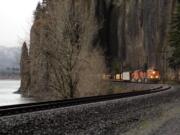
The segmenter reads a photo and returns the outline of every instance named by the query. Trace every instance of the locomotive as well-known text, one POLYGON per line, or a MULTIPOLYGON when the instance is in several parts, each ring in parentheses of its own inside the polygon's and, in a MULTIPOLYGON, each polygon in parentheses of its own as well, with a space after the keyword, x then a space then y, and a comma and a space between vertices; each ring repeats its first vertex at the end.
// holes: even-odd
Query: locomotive
POLYGON ((160 81, 160 71, 159 71, 156 69, 151 68, 151 69, 146 70, 148 71, 138 70, 137 70, 131 73, 131 81, 134 82, 146 82, 144 83, 149 82, 156 82, 160 81))
POLYGON ((106 80, 124 81, 131 82, 145 82, 143 83, 152 82, 156 82, 160 81, 161 77, 160 76, 160 71, 154 68, 150 68, 145 71, 143 70, 137 70, 129 72, 130 71, 126 72, 123 72, 119 74, 113 75, 103 75, 103 79, 106 80))

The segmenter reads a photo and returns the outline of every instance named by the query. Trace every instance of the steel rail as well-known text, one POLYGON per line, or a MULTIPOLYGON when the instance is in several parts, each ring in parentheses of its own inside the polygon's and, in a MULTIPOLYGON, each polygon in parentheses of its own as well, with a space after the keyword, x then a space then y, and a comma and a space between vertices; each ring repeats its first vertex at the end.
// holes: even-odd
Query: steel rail
POLYGON ((125 83, 129 84, 127 83, 132 84, 152 84, 157 85, 159 83, 153 82, 135 82, 127 81, 115 80, 113 79, 109 81, 112 81, 110 82, 117 83, 125 83))
POLYGON ((165 87, 160 86, 160 87, 155 88, 143 91, 135 91, 126 93, 116 94, 106 95, 90 97, 86 97, 73 99, 64 100, 54 101, 45 102, 35 103, 24 104, 16 105, 4 106, 0 107, 0 117, 5 116, 15 115, 20 114, 33 112, 46 110, 60 108, 73 106, 85 104, 94 103, 105 101, 113 100, 117 99, 133 97, 138 96, 150 94, 159 92, 164 91, 171 89, 171 87, 170 86, 163 88, 165 87))

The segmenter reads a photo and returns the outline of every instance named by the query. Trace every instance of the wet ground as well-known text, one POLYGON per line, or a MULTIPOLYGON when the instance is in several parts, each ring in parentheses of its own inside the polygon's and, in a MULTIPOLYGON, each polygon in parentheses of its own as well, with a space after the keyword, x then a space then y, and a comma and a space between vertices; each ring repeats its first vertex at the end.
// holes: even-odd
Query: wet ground
POLYGON ((162 125, 154 134, 155 135, 180 135, 180 115, 178 116, 176 116, 176 117, 169 120, 162 125))
MULTIPOLYGON (((180 135, 180 99, 178 99, 173 102, 174 103, 165 104, 160 108, 156 110, 153 110, 160 114, 157 116, 159 117, 153 117, 150 119, 145 119, 140 122, 132 129, 123 134, 124 135, 180 135)), ((179 89, 179 87, 176 87, 176 89, 179 89)))

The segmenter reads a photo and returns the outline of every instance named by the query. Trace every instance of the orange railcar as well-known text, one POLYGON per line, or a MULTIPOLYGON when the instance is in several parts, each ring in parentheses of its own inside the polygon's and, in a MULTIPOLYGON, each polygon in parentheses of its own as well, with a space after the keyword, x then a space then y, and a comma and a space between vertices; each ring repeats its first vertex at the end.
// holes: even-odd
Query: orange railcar
POLYGON ((136 71, 132 72, 131 76, 131 80, 135 82, 141 82, 145 81, 146 76, 146 72, 145 72, 141 70, 134 70, 136 71))

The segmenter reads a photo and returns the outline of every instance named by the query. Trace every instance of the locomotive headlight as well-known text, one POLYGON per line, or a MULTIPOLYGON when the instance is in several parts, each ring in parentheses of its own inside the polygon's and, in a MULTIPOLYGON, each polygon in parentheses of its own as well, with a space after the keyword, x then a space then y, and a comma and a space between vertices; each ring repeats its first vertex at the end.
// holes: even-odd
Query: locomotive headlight
POLYGON ((155 70, 154 72, 153 70, 153 74, 156 74, 155 70))
POLYGON ((156 79, 160 78, 158 77, 160 76, 156 76, 156 79))
POLYGON ((155 77, 151 76, 149 77, 152 79, 155 77))

